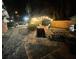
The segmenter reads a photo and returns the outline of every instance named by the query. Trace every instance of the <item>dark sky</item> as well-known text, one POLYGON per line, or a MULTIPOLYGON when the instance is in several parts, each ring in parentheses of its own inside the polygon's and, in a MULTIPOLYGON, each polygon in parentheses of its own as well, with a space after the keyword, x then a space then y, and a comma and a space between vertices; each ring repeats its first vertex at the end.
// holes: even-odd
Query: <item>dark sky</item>
POLYGON ((55 14, 58 18, 65 18, 73 16, 76 14, 76 0, 3 0, 4 4, 6 7, 6 8, 10 15, 12 15, 16 9, 18 11, 20 15, 27 14, 27 12, 25 12, 26 5, 27 6, 29 6, 30 14, 33 15, 47 15, 51 16, 55 14))

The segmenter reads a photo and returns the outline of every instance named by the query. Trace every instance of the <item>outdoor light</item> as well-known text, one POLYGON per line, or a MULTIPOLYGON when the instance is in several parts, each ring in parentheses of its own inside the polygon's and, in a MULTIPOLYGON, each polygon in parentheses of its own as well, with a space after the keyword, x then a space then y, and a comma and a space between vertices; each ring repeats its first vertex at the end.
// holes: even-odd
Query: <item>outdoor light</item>
POLYGON ((15 14, 18 14, 18 11, 15 11, 15 14))
POLYGON ((29 19, 30 18, 26 16, 24 17, 23 18, 24 21, 28 21, 29 19))
POLYGON ((13 22, 13 20, 9 20, 12 22, 13 22))
POLYGON ((69 27, 70 31, 74 32, 75 28, 74 30, 74 25, 72 25, 69 27))

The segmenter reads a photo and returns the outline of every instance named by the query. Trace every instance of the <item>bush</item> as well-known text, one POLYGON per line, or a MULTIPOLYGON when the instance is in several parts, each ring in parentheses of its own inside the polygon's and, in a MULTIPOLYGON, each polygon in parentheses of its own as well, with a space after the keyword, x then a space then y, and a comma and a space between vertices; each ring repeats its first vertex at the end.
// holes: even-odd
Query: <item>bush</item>
POLYGON ((46 19, 45 19, 42 21, 42 25, 46 26, 50 24, 50 20, 46 19))
POLYGON ((28 28, 30 31, 34 31, 37 27, 38 26, 34 24, 30 24, 29 23, 28 28))
POLYGON ((9 28, 14 26, 14 22, 11 22, 7 23, 8 27, 9 28))

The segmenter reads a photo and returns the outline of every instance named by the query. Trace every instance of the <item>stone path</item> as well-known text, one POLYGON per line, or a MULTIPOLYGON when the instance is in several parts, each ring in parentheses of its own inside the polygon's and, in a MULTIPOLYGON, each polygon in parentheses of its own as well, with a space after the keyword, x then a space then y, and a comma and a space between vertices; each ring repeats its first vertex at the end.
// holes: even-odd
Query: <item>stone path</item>
POLYGON ((3 55, 2 53, 3 57, 2 55, 3 59, 76 59, 74 58, 76 57, 73 58, 73 56, 69 54, 66 47, 63 42, 50 41, 48 38, 37 38, 36 35, 36 31, 30 32, 29 33, 27 29, 21 31, 20 29, 20 32, 18 28, 15 28, 9 38, 8 36, 4 37, 3 37, 2 41, 3 39, 3 48, 2 46, 3 50, 2 48, 3 52, 2 50, 3 55), (66 48, 63 48, 64 47, 66 48))
MULTIPOLYGON (((3 41, 3 48, 2 48, 3 52, 2 55, 3 55, 3 59, 26 59, 27 57, 26 53, 25 53, 25 49, 24 46, 22 45, 22 41, 26 35, 22 34, 25 33, 23 31, 22 32, 19 32, 19 29, 18 28, 13 29, 12 33, 11 33, 11 35, 5 37, 3 36, 4 38, 2 40, 3 41), (9 37, 10 36, 10 37, 9 37)), ((26 32, 25 32, 26 33, 26 32)))
MULTIPOLYGON (((60 43, 53 41, 51 41, 46 38, 38 38, 37 39, 36 34, 37 33, 33 32, 31 33, 24 38, 24 40, 23 40, 26 52, 27 56, 28 54, 28 59, 42 59, 46 57, 44 56, 48 57, 45 55, 47 55, 52 52, 54 53, 56 51, 60 49, 63 45, 60 43)), ((53 55, 52 58, 50 59, 54 58, 52 59, 55 59, 53 55)))

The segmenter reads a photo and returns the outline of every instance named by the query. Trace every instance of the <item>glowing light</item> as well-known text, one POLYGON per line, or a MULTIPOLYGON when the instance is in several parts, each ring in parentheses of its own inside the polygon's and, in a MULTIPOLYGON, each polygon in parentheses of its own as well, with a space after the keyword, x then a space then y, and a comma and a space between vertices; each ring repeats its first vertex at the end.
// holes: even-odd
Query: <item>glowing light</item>
POLYGON ((9 20, 12 22, 13 22, 13 20, 9 20))
POLYGON ((35 18, 32 18, 33 21, 37 21, 39 19, 35 18))
POLYGON ((18 14, 17 10, 16 12, 15 10, 15 14, 18 14))
POLYGON ((22 19, 25 21, 28 21, 29 19, 30 18, 26 16, 22 19))
POLYGON ((70 31, 74 32, 75 28, 74 30, 74 25, 71 25, 69 29, 70 29, 70 31))
POLYGON ((41 19, 40 21, 39 19, 34 17, 35 18, 32 18, 30 23, 33 24, 37 24, 37 25, 41 23, 41 19))

